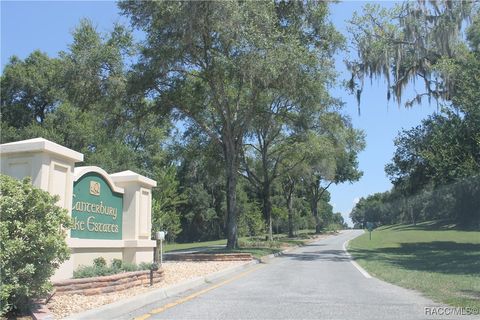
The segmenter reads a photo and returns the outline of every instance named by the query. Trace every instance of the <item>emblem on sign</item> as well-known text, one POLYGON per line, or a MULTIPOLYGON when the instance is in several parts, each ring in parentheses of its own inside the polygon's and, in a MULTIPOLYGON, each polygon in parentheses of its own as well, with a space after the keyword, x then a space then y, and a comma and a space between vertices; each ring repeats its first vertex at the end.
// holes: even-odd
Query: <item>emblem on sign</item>
POLYGON ((90 181, 90 194, 97 196, 101 195, 100 194, 100 183, 95 181, 90 181))

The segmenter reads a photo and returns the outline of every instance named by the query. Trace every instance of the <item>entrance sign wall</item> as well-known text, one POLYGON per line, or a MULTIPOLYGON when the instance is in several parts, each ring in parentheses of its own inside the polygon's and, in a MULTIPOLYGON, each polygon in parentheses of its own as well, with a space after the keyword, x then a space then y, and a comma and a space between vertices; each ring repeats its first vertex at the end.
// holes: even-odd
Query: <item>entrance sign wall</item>
POLYGON ((67 242, 72 252, 71 258, 58 269, 52 280, 60 280, 71 278, 75 269, 82 265, 91 265, 94 259, 101 256, 108 260, 115 258, 131 263, 152 262, 155 241, 150 240, 151 220, 151 189, 156 186, 156 182, 129 170, 108 175, 103 169, 93 166, 75 167, 75 163, 83 161, 83 154, 77 152, 42 138, 38 138, 0 145, 1 173, 20 179, 28 176, 32 177, 32 184, 59 197, 58 205, 68 210, 72 217, 73 227, 68 232, 67 242))

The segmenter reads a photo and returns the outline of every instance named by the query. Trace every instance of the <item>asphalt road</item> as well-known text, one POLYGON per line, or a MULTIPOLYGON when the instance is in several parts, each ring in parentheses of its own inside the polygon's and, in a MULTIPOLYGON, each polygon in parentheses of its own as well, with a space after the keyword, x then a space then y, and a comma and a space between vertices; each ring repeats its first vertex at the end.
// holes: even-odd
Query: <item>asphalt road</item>
POLYGON ((200 288, 169 300, 153 304, 125 316, 125 318, 150 319, 360 319, 364 320, 377 319, 471 319, 466 316, 455 316, 449 317, 426 314, 429 307, 440 306, 416 292, 398 287, 374 278, 368 278, 355 267, 343 249, 343 243, 361 234, 359 230, 349 230, 298 249, 272 260, 266 264, 260 264, 232 279, 200 288))

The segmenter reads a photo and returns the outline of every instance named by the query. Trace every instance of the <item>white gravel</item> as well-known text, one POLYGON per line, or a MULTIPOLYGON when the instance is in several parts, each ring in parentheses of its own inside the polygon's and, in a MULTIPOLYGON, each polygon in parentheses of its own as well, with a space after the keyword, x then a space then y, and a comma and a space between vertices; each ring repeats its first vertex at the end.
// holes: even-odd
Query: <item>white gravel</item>
POLYGON ((49 309, 54 315, 57 320, 68 316, 77 313, 107 304, 158 288, 160 288, 179 283, 195 277, 204 276, 217 271, 247 263, 249 261, 222 261, 216 262, 212 261, 206 262, 172 262, 163 263, 164 273, 164 279, 160 282, 151 287, 146 287, 140 286, 118 292, 114 292, 101 295, 88 296, 78 295, 70 295, 54 296, 47 305, 49 309))

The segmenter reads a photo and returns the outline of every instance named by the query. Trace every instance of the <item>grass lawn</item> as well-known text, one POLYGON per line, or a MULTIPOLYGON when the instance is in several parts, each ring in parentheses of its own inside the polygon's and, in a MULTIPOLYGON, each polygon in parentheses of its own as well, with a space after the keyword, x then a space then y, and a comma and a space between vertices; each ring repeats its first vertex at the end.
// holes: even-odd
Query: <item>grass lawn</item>
POLYGON ((415 225, 397 225, 380 227, 372 232, 372 240, 369 240, 368 232, 350 242, 348 249, 358 263, 371 274, 379 278, 406 288, 418 290, 435 301, 455 306, 462 307, 480 308, 480 231, 464 231, 456 229, 455 225, 439 222, 425 222, 415 225))
POLYGON ((164 244, 164 252, 166 252, 178 250, 185 250, 196 249, 207 248, 212 246, 221 245, 226 245, 227 241, 225 238, 221 240, 207 241, 203 242, 185 243, 172 243, 164 244))

